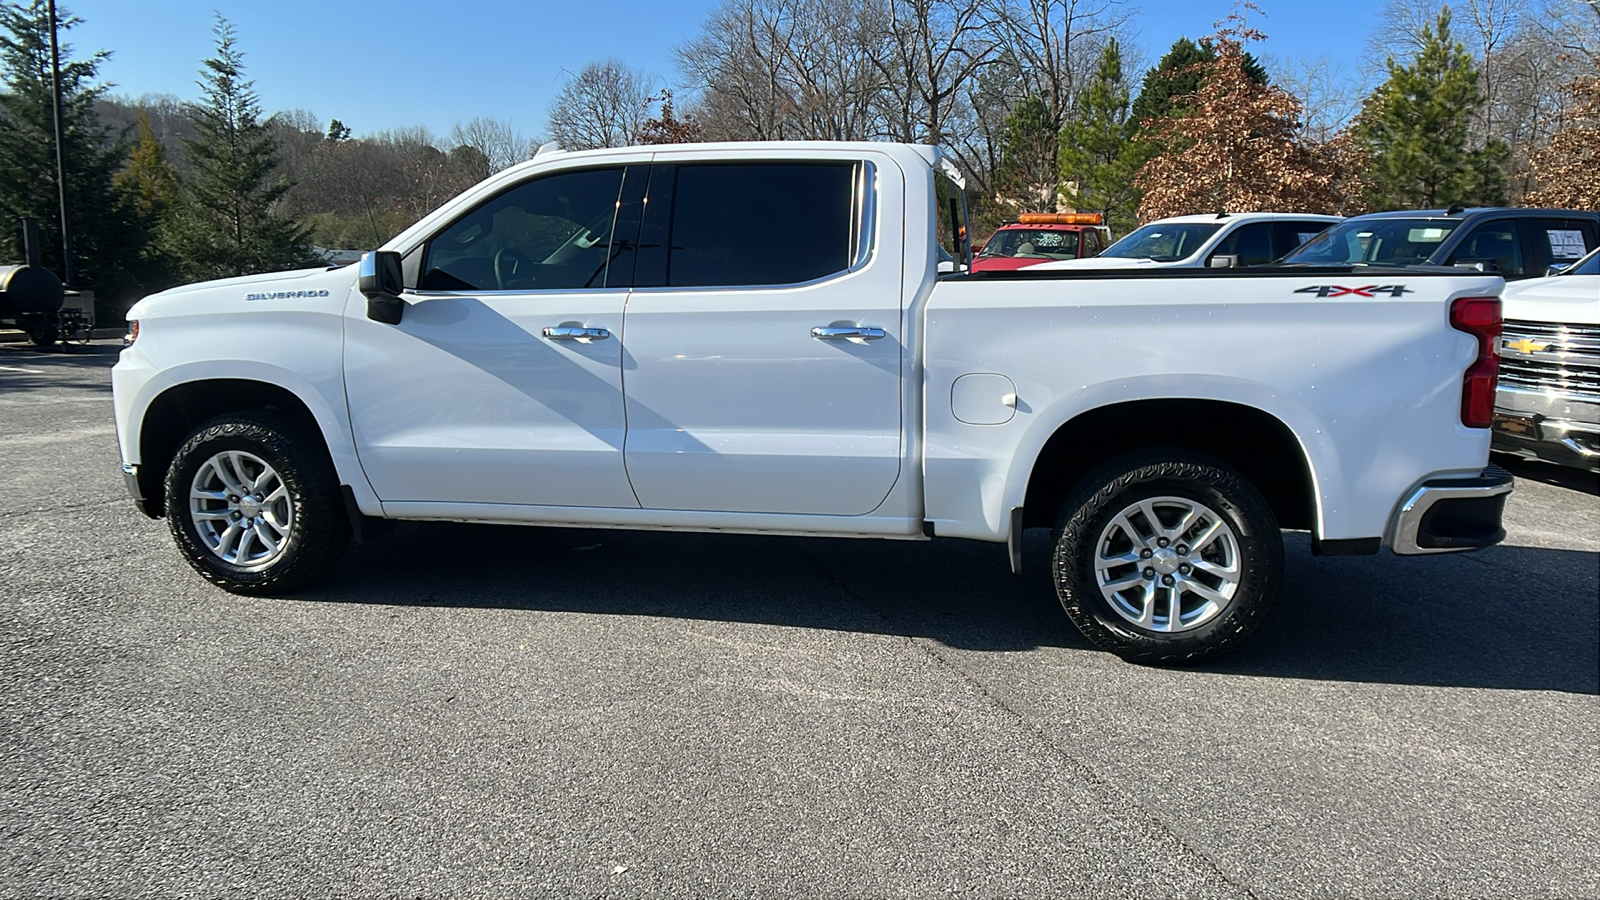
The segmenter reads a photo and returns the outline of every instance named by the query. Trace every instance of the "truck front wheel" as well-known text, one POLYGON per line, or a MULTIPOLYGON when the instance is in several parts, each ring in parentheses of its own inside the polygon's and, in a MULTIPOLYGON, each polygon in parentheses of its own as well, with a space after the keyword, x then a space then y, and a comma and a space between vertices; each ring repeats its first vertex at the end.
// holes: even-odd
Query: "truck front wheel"
POLYGON ((190 565, 208 580, 232 592, 250 594, 288 592, 312 582, 341 556, 350 538, 349 525, 338 494, 337 477, 328 458, 292 419, 268 409, 222 415, 201 425, 183 443, 168 470, 165 483, 167 517, 173 537, 190 565))
POLYGON ((1095 644, 1133 662, 1161 665, 1193 664, 1211 659, 1236 647, 1258 626, 1278 593, 1283 567, 1282 537, 1273 511, 1255 487, 1239 473, 1215 459, 1187 451, 1146 451, 1116 458, 1087 476, 1064 506, 1056 526, 1053 571, 1060 603, 1076 627, 1095 644))

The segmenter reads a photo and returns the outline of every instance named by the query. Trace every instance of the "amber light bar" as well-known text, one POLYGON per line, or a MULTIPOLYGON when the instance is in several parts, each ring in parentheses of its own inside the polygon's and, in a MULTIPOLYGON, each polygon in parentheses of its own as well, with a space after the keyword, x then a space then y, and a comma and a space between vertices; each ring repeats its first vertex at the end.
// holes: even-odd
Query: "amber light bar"
POLYGON ((1019 223, 1026 225, 1101 225, 1105 222, 1103 215, 1098 213, 1024 213, 1019 216, 1019 223))

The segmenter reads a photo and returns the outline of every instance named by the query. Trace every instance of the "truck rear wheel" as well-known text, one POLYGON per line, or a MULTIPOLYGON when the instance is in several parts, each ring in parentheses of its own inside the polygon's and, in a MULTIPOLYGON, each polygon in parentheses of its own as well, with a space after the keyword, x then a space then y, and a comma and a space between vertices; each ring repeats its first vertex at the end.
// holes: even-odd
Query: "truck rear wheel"
POLYGON ((52 346, 58 343, 60 337, 58 329, 49 328, 31 332, 29 334, 30 339, 33 344, 37 346, 52 346))
POLYGON ((1218 460, 1188 451, 1145 451, 1116 458, 1085 478, 1063 508, 1056 527, 1053 572, 1061 605, 1076 627, 1095 644, 1135 663, 1180 666, 1209 660, 1238 646, 1260 624, 1275 598, 1281 582, 1283 559, 1282 537, 1271 507, 1247 479, 1218 460))
POLYGON ((288 592, 310 583, 332 565, 344 551, 350 537, 349 524, 338 493, 336 474, 321 448, 288 417, 268 409, 226 414, 200 425, 181 446, 167 472, 165 488, 168 523, 175 540, 190 565, 205 578, 231 592, 249 594, 288 592))

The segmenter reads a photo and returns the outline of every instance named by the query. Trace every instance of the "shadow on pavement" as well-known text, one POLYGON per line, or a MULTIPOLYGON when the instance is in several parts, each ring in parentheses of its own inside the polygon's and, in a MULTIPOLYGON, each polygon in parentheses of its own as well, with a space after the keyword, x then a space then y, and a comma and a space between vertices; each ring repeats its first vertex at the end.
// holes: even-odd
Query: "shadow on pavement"
MULTIPOLYGON (((1012 652, 1046 648, 1092 650, 1056 606, 1048 568, 1049 534, 1029 532, 1025 574, 1010 576, 1002 546, 955 540, 925 543, 401 523, 394 533, 373 544, 356 547, 326 582, 295 599, 325 602, 505 609, 712 620, 922 637, 962 650, 1012 652)), ((1597 620, 1600 568, 1593 553, 1503 545, 1478 554, 1403 559, 1394 557, 1319 558, 1311 556, 1305 535, 1289 535, 1285 588, 1276 609, 1247 646, 1203 670, 1233 675, 1600 694, 1600 624, 1597 620)))
POLYGON ((1492 455, 1492 462, 1505 468, 1519 478, 1562 487, 1600 497, 1600 474, 1582 469, 1529 459, 1509 454, 1496 453, 1492 455))
POLYGON ((65 349, 47 350, 24 344, 0 344, 0 391, 14 392, 46 388, 64 388, 110 392, 111 388, 109 371, 116 363, 122 347, 121 342, 97 342, 86 345, 74 344, 65 349), (91 383, 82 380, 85 375, 94 378, 91 383), (70 375, 74 380, 64 379, 70 375))

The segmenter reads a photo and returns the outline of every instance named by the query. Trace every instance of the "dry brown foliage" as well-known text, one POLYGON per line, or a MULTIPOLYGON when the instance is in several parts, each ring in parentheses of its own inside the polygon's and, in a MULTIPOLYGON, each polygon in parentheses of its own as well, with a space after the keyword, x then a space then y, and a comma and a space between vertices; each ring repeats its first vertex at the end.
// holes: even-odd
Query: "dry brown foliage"
POLYGON ((1526 202, 1532 206, 1592 210, 1600 210, 1600 76, 1585 76, 1567 85, 1571 101, 1560 117, 1560 125, 1547 146, 1532 157, 1531 164, 1539 187, 1527 195, 1526 202))
POLYGON ((1287 91, 1253 82, 1246 73, 1243 42, 1261 37, 1235 17, 1236 26, 1215 36, 1218 58, 1203 65, 1207 74, 1201 89, 1183 101, 1190 111, 1176 118, 1146 122, 1159 142, 1170 148, 1142 167, 1135 181, 1145 192, 1138 214, 1143 221, 1176 215, 1225 212, 1276 211, 1314 213, 1341 213, 1346 205, 1341 187, 1360 166, 1353 149, 1337 140, 1324 145, 1311 145, 1301 140, 1301 103, 1287 91))

